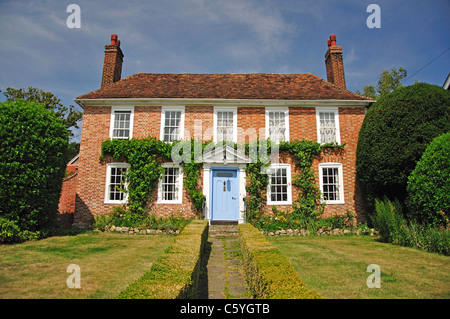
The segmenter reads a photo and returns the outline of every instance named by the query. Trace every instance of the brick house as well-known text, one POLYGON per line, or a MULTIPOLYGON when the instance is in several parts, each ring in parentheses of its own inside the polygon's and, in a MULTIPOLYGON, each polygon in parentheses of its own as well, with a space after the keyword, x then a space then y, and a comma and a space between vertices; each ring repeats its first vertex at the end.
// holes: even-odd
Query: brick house
MULTIPOLYGON (((101 89, 80 96, 75 100, 84 110, 81 140, 74 225, 85 226, 92 217, 110 212, 113 207, 127 202, 126 194, 114 187, 123 180, 128 164, 110 159, 99 162, 102 141, 112 138, 145 138, 149 136, 168 142, 180 139, 200 138, 204 141, 215 141, 228 140, 238 143, 257 139, 286 140, 314 140, 321 143, 334 142, 346 145, 343 154, 323 155, 314 160, 312 169, 316 172, 316 182, 323 194, 326 205, 324 215, 343 214, 350 210, 363 220, 362 208, 355 179, 355 155, 358 135, 366 110, 372 100, 346 90, 342 53, 342 47, 336 45, 336 35, 330 35, 325 60, 328 82, 312 74, 168 74, 140 73, 121 79, 123 55, 117 35, 112 35, 110 45, 106 45, 101 89)), ((246 171, 249 159, 242 153, 227 145, 203 154, 203 163, 199 182, 206 200, 202 214, 207 220, 228 220, 245 222, 246 171)), ((165 215, 179 210, 188 216, 197 215, 183 185, 183 171, 176 163, 164 163, 165 172, 150 200, 149 212, 159 215, 165 215)), ((285 154, 280 154, 279 162, 271 165, 267 203, 281 208, 290 206, 297 196, 297 190, 291 186, 291 177, 296 171, 293 159, 285 154)))

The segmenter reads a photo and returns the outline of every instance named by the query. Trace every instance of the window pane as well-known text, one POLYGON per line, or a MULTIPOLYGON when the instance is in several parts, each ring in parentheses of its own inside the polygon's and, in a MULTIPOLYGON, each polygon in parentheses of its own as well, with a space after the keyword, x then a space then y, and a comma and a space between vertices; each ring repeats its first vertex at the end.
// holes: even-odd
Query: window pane
POLYGON ((321 112, 319 113, 320 121, 320 139, 321 143, 327 143, 336 142, 336 133, 337 129, 336 128, 335 113, 333 112, 321 112))
POLYGON ((178 193, 179 187, 178 189, 179 177, 179 168, 165 168, 164 171, 164 175, 162 179, 162 183, 161 187, 162 191, 161 197, 163 200, 170 201, 178 200, 178 193))
POLYGON ((126 168, 112 167, 110 169, 109 196, 107 197, 110 199, 108 200, 112 200, 123 201, 125 192, 121 190, 125 188, 125 177, 127 170, 126 168))
POLYGON ((322 178, 323 183, 322 190, 323 196, 325 200, 339 200, 340 198, 339 187, 339 169, 336 167, 332 168, 328 168, 324 167, 322 170, 323 177, 322 178))
POLYGON ((130 135, 130 127, 131 111, 116 111, 115 110, 114 115, 113 137, 114 138, 128 138, 130 135))

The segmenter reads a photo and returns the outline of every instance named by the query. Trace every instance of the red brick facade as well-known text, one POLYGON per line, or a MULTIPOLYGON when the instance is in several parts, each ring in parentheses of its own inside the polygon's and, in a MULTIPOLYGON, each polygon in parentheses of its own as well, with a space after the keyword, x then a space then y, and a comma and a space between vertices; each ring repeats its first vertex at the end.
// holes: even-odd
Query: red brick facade
MULTIPOLYGON (((342 153, 326 154, 314 160, 312 168, 315 172, 317 185, 319 185, 319 163, 340 163, 342 168, 344 196, 342 203, 326 205, 324 215, 344 214, 348 211, 357 214, 359 219, 363 219, 362 205, 355 179, 356 148, 359 131, 363 121, 366 108, 371 101, 342 88, 342 83, 334 85, 310 74, 286 75, 274 74, 155 74, 139 73, 133 76, 115 82, 98 90, 79 97, 76 101, 84 107, 76 200, 75 224, 80 226, 88 224, 96 215, 108 213, 116 204, 105 204, 107 165, 113 159, 107 158, 100 163, 101 143, 110 138, 110 131, 112 115, 112 105, 134 107, 132 138, 144 138, 150 136, 160 139, 162 113, 163 107, 177 106, 184 107, 184 139, 201 137, 203 141, 212 141, 214 132, 214 107, 231 107, 236 110, 237 132, 237 143, 266 138, 266 107, 288 109, 289 140, 318 140, 317 111, 324 108, 337 110, 339 122, 340 143, 346 145, 342 153)), ((189 216, 196 215, 189 197, 183 187, 182 204, 162 204, 157 202, 158 190, 155 191, 149 201, 149 213, 165 216, 173 212, 180 212, 189 216)), ((281 153, 280 162, 291 164, 291 174, 297 173, 291 157, 281 153)), ((205 188, 202 169, 199 181, 200 189, 205 188)), ((297 190, 292 186, 292 202, 297 198, 297 190)), ((335 63, 327 60, 327 70, 329 63, 335 63)))

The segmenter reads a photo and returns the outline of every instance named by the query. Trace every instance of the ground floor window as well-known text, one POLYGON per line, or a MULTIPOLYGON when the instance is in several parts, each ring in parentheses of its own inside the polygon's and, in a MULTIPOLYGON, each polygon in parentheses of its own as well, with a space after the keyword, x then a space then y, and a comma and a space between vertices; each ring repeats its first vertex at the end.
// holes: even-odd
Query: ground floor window
POLYGON ((168 163, 170 164, 163 164, 164 172, 160 179, 159 183, 158 192, 158 203, 170 203, 177 204, 182 203, 182 184, 183 174, 180 165, 168 163))
POLYGON ((289 164, 271 164, 268 170, 269 176, 269 184, 267 190, 267 205, 288 205, 292 204, 291 185, 291 168, 289 164))
POLYGON ((324 163, 319 165, 319 171, 320 189, 322 194, 322 198, 325 203, 330 204, 344 204, 343 183, 342 164, 338 163, 324 163))
POLYGON ((105 199, 105 203, 114 203, 112 204, 121 203, 127 203, 127 195, 125 191, 127 187, 126 176, 129 164, 123 163, 108 163, 107 166, 105 199))

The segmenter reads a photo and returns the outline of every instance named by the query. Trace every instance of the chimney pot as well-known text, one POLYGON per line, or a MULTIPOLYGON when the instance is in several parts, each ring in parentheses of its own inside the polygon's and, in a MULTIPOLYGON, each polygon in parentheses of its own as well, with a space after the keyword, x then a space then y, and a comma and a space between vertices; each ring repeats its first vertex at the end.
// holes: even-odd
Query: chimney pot
POLYGON ((112 34, 111 37, 111 45, 117 45, 118 38, 117 34, 112 34))
POLYGON ((336 36, 337 35, 333 34, 331 35, 330 36, 330 40, 329 44, 330 42, 329 46, 334 46, 338 45, 336 43, 336 36))

